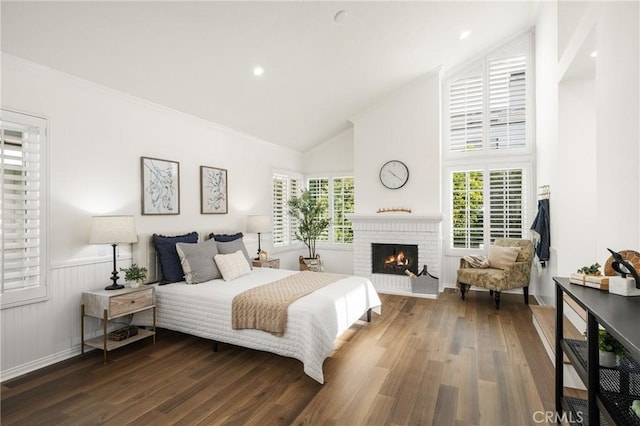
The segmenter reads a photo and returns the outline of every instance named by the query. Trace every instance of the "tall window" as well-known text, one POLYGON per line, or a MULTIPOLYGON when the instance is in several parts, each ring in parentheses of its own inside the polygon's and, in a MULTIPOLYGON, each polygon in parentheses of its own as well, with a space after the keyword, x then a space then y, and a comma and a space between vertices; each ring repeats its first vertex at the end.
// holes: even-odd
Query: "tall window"
POLYGON ((532 75, 531 70, 531 35, 527 34, 496 50, 480 60, 456 72, 446 79, 444 92, 445 139, 446 144, 445 155, 448 205, 450 210, 449 248, 478 249, 492 243, 497 238, 522 238, 526 235, 528 198, 530 193, 532 153, 532 119, 530 104, 532 75))
POLYGON ((43 300, 47 297, 46 277, 47 268, 46 238, 47 206, 46 132, 47 124, 45 119, 1 109, 2 115, 0 119, 0 173, 2 177, 0 207, 0 232, 2 236, 2 248, 0 256, 0 295, 2 308, 43 300))
POLYGON ((289 215, 288 208, 288 202, 294 195, 298 195, 300 178, 284 174, 274 173, 272 178, 273 186, 273 207, 272 211, 273 235, 272 233, 274 247, 290 245, 296 240, 295 235, 297 224, 294 218, 289 215))
POLYGON ((470 248, 475 249, 483 247, 487 243, 492 243, 497 238, 523 238, 526 224, 525 219, 527 214, 526 205, 527 194, 526 187, 527 166, 505 169, 494 169, 455 171, 451 171, 451 209, 452 213, 451 230, 451 248, 470 248))
POLYGON ((339 244, 353 242, 353 233, 351 221, 345 217, 346 215, 354 212, 354 177, 319 177, 317 178, 309 178, 307 182, 309 191, 312 196, 324 202, 328 205, 328 211, 326 216, 331 218, 330 226, 317 240, 339 244))

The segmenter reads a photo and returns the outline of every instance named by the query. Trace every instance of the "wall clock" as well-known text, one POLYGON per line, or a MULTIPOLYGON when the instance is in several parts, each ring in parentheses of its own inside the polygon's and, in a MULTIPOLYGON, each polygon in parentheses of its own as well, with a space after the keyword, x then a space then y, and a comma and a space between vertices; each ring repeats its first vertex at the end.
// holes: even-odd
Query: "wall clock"
POLYGON ((379 175, 381 183, 386 187, 390 189, 398 189, 404 186, 408 180, 409 176, 409 171, 407 166, 402 162, 398 160, 390 160, 381 167, 379 175))

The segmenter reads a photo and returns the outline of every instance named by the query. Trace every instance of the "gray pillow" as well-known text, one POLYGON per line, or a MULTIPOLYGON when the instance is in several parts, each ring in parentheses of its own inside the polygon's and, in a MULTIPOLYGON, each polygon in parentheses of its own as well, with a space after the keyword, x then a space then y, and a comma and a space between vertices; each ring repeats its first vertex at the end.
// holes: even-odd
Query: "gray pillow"
POLYGON ((220 254, 232 254, 239 250, 241 250, 245 257, 251 269, 253 269, 252 262, 251 258, 249 256, 243 241, 241 238, 231 241, 227 242, 223 242, 219 241, 216 242, 219 255, 220 254))
POLYGON ((176 250, 179 256, 184 273, 185 281, 189 284, 196 284, 218 278, 223 278, 214 260, 214 256, 218 254, 217 243, 213 240, 208 240, 201 243, 176 243, 176 250))

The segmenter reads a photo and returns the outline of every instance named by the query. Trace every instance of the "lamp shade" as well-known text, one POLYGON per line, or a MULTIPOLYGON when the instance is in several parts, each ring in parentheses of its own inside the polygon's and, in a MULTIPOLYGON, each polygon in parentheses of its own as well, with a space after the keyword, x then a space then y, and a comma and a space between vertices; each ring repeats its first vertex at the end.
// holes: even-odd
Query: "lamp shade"
POLYGON ((271 220, 269 216, 263 215, 249 215, 247 218, 247 233, 264 233, 271 232, 271 220))
POLYGON ((106 244, 133 243, 137 242, 137 237, 134 216, 94 216, 92 220, 90 242, 92 244, 106 244))

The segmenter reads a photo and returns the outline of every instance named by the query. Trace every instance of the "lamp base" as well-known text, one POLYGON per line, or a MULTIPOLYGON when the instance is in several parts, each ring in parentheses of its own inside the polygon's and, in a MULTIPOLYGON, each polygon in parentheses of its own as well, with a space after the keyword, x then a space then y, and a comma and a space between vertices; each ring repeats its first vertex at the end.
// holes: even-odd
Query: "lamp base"
POLYGON ((125 286, 120 284, 112 284, 104 288, 106 290, 116 290, 125 288, 125 286))

